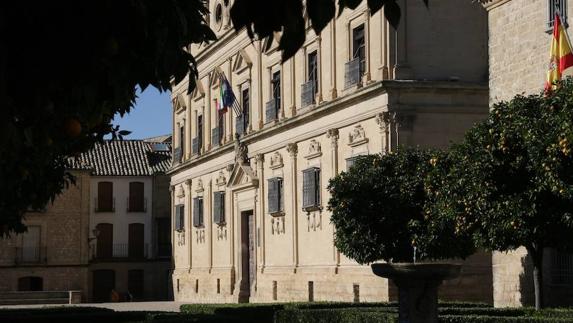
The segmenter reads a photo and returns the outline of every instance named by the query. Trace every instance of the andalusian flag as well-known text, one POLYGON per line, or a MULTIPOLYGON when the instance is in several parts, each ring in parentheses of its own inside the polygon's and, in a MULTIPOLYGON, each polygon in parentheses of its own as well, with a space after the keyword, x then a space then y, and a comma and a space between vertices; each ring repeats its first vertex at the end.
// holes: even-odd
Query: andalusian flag
POLYGON ((549 69, 547 73, 547 78, 545 86, 545 91, 550 91, 555 88, 555 83, 561 80, 563 75, 573 72, 573 69, 566 71, 569 68, 573 66, 573 55, 570 42, 567 34, 561 22, 560 17, 558 12, 556 12, 554 22, 553 35, 550 52, 550 60, 549 69))

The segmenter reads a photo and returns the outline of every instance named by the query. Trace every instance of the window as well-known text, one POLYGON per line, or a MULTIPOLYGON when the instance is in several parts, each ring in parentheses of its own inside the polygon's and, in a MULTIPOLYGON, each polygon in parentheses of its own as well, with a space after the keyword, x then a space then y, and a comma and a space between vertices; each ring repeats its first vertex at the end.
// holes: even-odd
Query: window
POLYGON ((225 192, 223 191, 213 192, 213 218, 215 223, 218 224, 224 224, 225 222, 225 192))
POLYGON ((554 22, 554 20, 556 12, 559 12, 562 23, 566 28, 568 27, 567 18, 567 0, 548 0, 548 28, 553 28, 554 22))
MULTIPOLYGON (((130 223, 128 229, 128 257, 137 259, 144 258, 145 254, 144 231, 144 224, 140 223, 130 223)), ((124 254, 120 256, 126 256, 124 254)))
POLYGON ((129 212, 145 212, 145 206, 146 202, 144 196, 144 182, 130 182, 129 185, 128 211, 129 212))
POLYGON ((97 204, 96 202, 97 207, 96 212, 114 212, 113 186, 113 182, 98 182, 98 191, 97 204))
POLYGON ((200 151, 203 146, 203 116, 201 115, 200 114, 197 118, 197 129, 198 147, 198 151, 200 151))
POLYGON ((281 74, 280 70, 273 73, 272 76, 271 84, 272 88, 272 97, 274 101, 276 111, 278 116, 278 110, 280 109, 281 105, 281 74))
POLYGON ((283 179, 279 177, 275 177, 268 180, 268 210, 270 214, 278 213, 284 211, 283 192, 283 179))
POLYGON ((18 279, 18 291, 42 291, 43 289, 43 278, 41 277, 29 276, 25 277, 22 277, 18 279))
POLYGON ((308 81, 311 81, 313 85, 313 93, 315 96, 318 91, 318 68, 317 55, 317 51, 312 51, 314 52, 309 53, 307 63, 308 63, 308 67, 307 69, 308 73, 307 78, 308 76, 308 81))
POLYGON ((352 59, 359 59, 359 74, 362 75, 364 74, 366 67, 365 43, 364 24, 363 24, 353 29, 352 34, 352 50, 353 54, 352 55, 352 59))
POLYGON ((185 227, 184 209, 184 205, 180 204, 175 206, 175 230, 178 231, 184 231, 185 227))
POLYGON ((181 159, 183 155, 184 157, 185 147, 185 130, 184 123, 183 123, 180 128, 180 145, 179 145, 181 157, 179 158, 181 159))
MULTIPOLYGON (((223 140, 224 136, 224 119, 225 114, 220 112, 217 108, 218 113, 216 115, 216 123, 217 127, 212 130, 212 145, 215 146, 219 146, 223 140)), ((218 102, 217 98, 213 101, 215 102, 215 106, 217 106, 218 102)))
POLYGON ((573 285, 573 254, 561 252, 556 250, 552 250, 551 253, 551 285, 562 285, 569 286, 573 285))
POLYGON ((309 211, 320 207, 320 168, 316 167, 311 167, 303 171, 303 209, 309 211))
POLYGON ((32 225, 27 227, 27 232, 22 234, 22 243, 21 254, 17 256, 19 256, 22 262, 27 263, 36 263, 40 262, 45 255, 41 247, 41 226, 34 226, 32 225))
POLYGON ((96 229, 98 232, 97 236, 96 255, 97 258, 111 258, 113 254, 113 224, 105 223, 101 223, 96 225, 96 229))
POLYGON ((248 125, 249 121, 250 101, 250 92, 248 87, 247 87, 242 90, 242 107, 243 127, 246 132, 248 125))
POLYGON ((201 197, 197 197, 193 199, 193 226, 196 227, 203 227, 204 225, 203 210, 203 198, 201 197))

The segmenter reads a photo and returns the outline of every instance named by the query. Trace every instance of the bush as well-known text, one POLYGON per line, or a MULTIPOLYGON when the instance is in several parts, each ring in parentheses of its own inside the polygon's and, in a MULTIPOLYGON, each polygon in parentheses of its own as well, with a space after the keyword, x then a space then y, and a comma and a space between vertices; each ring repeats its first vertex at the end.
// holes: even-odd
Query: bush
POLYGON ((397 322, 398 315, 395 308, 358 308, 352 309, 348 308, 336 309, 288 309, 277 311, 274 323, 360 323, 392 323, 397 322))
POLYGON ((490 316, 468 315, 440 315, 438 322, 441 323, 554 323, 567 322, 571 323, 573 320, 564 318, 557 318, 535 317, 514 317, 490 316))

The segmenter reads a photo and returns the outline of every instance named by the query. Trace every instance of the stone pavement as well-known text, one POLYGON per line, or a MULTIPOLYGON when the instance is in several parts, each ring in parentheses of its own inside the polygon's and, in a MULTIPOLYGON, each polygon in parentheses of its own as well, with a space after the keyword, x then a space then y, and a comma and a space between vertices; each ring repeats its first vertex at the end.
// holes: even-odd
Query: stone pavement
POLYGON ((0 309, 17 308, 27 308, 62 307, 62 306, 67 307, 79 306, 84 307, 93 307, 106 308, 118 311, 156 311, 175 312, 179 312, 179 308, 182 303, 181 302, 165 301, 153 301, 151 302, 133 302, 111 303, 92 303, 70 304, 64 304, 44 305, 40 304, 34 305, 16 305, 0 306, 0 309))

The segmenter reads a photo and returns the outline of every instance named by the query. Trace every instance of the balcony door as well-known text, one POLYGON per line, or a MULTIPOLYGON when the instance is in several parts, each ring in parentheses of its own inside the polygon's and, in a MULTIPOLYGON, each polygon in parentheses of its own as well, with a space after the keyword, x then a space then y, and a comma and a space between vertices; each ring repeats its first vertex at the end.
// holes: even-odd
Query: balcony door
POLYGON ((105 223, 101 223, 96 226, 96 228, 99 232, 97 239, 97 258, 111 258, 113 254, 113 224, 105 223))
POLYGON ((138 223, 130 223, 129 226, 129 241, 128 254, 129 258, 144 258, 144 224, 138 223))
POLYGON ((128 212, 145 212, 144 186, 144 182, 129 182, 129 197, 128 212))
POLYGON ((31 263, 35 263, 40 261, 41 253, 41 226, 28 226, 27 232, 23 234, 22 241, 22 252, 21 257, 23 262, 31 263))

